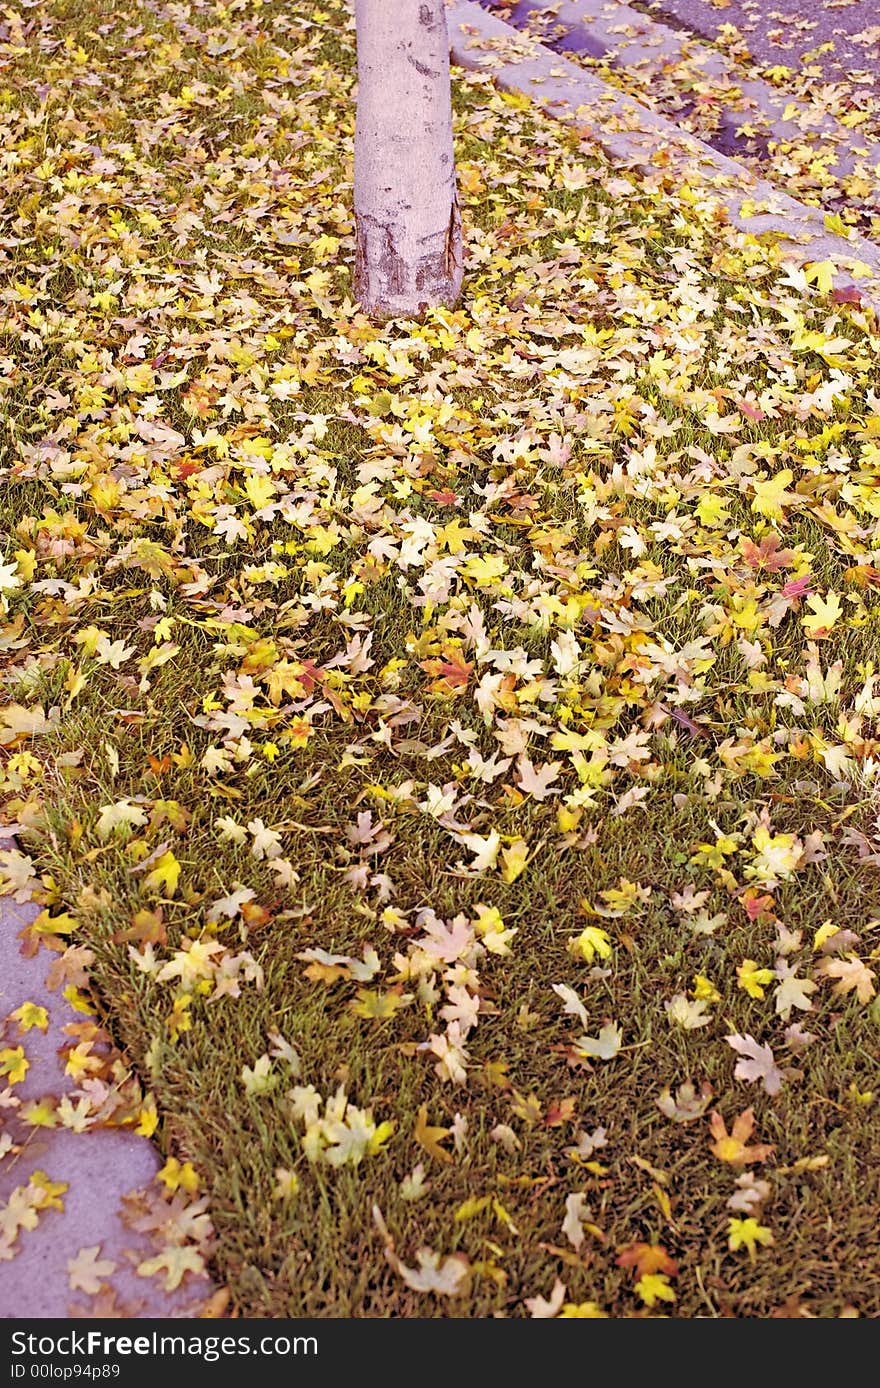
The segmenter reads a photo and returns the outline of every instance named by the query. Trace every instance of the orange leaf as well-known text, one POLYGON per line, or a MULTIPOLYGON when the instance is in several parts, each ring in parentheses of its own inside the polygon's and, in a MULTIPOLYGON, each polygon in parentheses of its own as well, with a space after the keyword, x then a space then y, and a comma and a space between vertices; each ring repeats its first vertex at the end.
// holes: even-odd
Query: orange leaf
POLYGON ((663 1245, 654 1245, 641 1242, 635 1242, 622 1247, 619 1251, 616 1261, 618 1266, 632 1268, 637 1279, 657 1272, 676 1277, 678 1269, 676 1262, 670 1257, 663 1245))
POLYGON ((720 1113, 715 1109, 710 1118, 710 1128, 714 1140, 710 1145, 711 1152, 721 1161, 734 1166, 743 1166, 766 1160, 774 1150, 773 1146, 764 1144, 747 1145, 747 1141, 754 1129, 754 1111, 750 1107, 734 1119, 730 1134, 720 1113))

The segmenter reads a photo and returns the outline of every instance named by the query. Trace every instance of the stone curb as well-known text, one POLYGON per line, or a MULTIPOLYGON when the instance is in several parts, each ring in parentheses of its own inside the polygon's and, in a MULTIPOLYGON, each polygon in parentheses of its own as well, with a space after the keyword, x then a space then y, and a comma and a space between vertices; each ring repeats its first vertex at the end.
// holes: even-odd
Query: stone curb
POLYGON ((860 236, 842 237, 826 229, 823 210, 804 205, 669 121, 489 13, 471 0, 451 0, 447 10, 453 62, 492 77, 501 88, 527 95, 552 116, 573 123, 618 163, 656 173, 660 167, 686 181, 702 184, 713 201, 725 208, 730 224, 754 236, 775 235, 782 259, 801 267, 828 260, 838 267, 832 279, 835 290, 857 290, 863 306, 870 306, 880 317, 880 247, 860 236))

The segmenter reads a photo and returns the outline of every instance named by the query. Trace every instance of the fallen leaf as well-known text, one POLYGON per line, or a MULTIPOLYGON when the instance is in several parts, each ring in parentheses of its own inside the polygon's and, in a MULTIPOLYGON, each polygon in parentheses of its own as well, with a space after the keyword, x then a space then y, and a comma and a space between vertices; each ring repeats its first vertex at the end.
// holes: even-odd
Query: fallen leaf
POLYGON ((772 1154, 774 1147, 764 1144, 746 1145, 754 1129, 754 1112, 750 1107, 735 1118, 729 1134, 721 1114, 714 1110, 710 1118, 710 1129, 714 1140, 710 1145, 713 1154, 721 1161, 734 1166, 744 1166, 764 1161, 772 1154))
POLYGON ((735 1078, 741 1079, 749 1083, 760 1081, 766 1093, 772 1097, 780 1091, 783 1081, 783 1077, 775 1062, 772 1050, 768 1045, 761 1045, 750 1035, 732 1034, 724 1037, 728 1044, 740 1057, 736 1064, 734 1072, 735 1078))
POLYGON ((96 1295, 101 1291, 103 1280, 111 1276, 118 1266, 113 1260, 99 1258, 101 1244, 80 1249, 75 1258, 67 1261, 68 1284, 72 1290, 80 1290, 89 1295, 96 1295))
POLYGON ((703 1116, 713 1096, 712 1086, 706 1081, 702 1081, 698 1095, 693 1083, 689 1080, 679 1085, 674 1097, 669 1086, 664 1086, 656 1101, 656 1105, 665 1116, 678 1123, 687 1123, 703 1116))
POLYGON ((429 1126, 427 1116, 427 1105, 422 1104, 417 1113, 413 1134, 415 1141, 433 1157, 442 1163, 451 1163, 452 1155, 439 1145, 453 1134, 451 1129, 437 1126, 429 1126))

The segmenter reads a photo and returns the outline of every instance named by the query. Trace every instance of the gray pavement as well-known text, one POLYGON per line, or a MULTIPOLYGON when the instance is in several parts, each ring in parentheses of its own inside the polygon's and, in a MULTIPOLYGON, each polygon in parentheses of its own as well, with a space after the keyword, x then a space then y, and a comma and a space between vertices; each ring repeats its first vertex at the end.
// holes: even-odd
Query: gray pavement
MULTIPOLYGON (((28 1001, 48 1010, 47 1029, 36 1026, 19 1036, 17 1022, 7 1022, 0 1049, 15 1052, 21 1045, 29 1065, 25 1078, 4 1090, 9 1080, 0 1078, 0 1140, 4 1132, 13 1145, 0 1156, 0 1317, 9 1319, 107 1315, 126 1317, 176 1318, 194 1316, 215 1289, 207 1279, 189 1274, 174 1293, 164 1291, 165 1271, 147 1277, 136 1273, 137 1265, 157 1255, 157 1244, 125 1223, 123 1198, 153 1183, 161 1162, 151 1141, 119 1128, 89 1128, 79 1133, 63 1126, 29 1126, 19 1120, 19 1106, 50 1096, 59 1100, 75 1086, 65 1073, 59 1050, 72 1044, 64 1026, 84 1020, 57 991, 48 990, 45 973, 54 955, 42 949, 32 958, 22 957, 18 935, 38 915, 38 905, 0 894, 0 1022, 28 1001), (79 1258, 79 1271, 69 1268, 79 1258)), ((0 850, 15 846, 0 827, 0 850)))

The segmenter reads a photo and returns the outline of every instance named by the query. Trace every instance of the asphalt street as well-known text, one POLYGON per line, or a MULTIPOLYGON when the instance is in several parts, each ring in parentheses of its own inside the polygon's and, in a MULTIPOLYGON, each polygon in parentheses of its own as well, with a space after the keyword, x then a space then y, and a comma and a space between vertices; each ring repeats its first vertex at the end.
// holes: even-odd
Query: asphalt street
POLYGON ((759 0, 661 0, 660 4, 631 0, 632 5, 659 20, 678 25, 702 37, 715 39, 724 34, 724 26, 734 26, 743 37, 753 58, 763 65, 788 67, 800 75, 806 67, 815 70, 809 74, 820 81, 845 81, 880 99, 880 0, 787 0, 783 5, 770 8, 759 0))

